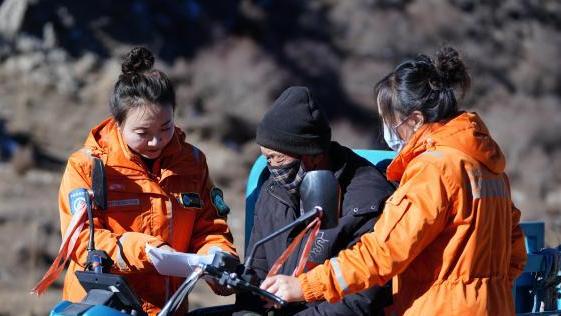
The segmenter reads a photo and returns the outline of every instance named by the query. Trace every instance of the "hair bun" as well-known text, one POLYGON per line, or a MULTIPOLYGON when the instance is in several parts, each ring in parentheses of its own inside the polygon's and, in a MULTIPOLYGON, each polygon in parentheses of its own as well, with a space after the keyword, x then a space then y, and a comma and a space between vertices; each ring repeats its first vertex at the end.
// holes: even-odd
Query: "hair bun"
POLYGON ((146 48, 142 47, 135 47, 125 56, 122 65, 122 73, 126 75, 136 73, 142 73, 151 69, 154 64, 154 57, 151 51, 146 48))
POLYGON ((436 54, 435 67, 440 80, 444 86, 452 87, 458 85, 465 87, 466 84, 469 85, 469 76, 466 68, 458 52, 454 48, 446 46, 441 48, 436 54))

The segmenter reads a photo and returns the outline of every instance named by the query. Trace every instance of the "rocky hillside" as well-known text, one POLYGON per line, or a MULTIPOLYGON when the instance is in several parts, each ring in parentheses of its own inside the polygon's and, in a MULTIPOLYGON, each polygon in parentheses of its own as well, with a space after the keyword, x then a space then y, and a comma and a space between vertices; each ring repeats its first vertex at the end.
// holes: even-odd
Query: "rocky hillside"
MULTIPOLYGON (((81 145, 89 129, 108 114, 108 97, 120 70, 120 57, 133 46, 145 45, 157 53, 157 67, 169 73, 176 85, 178 99, 177 124, 187 131, 189 141, 200 147, 207 155, 212 177, 226 191, 226 199, 234 211, 229 220, 240 250, 243 244, 244 193, 245 177, 259 150, 253 140, 256 125, 276 96, 288 85, 308 85, 318 102, 326 108, 334 128, 334 139, 355 148, 380 148, 379 126, 372 97, 372 86, 403 59, 421 52, 431 54, 443 43, 454 45, 463 53, 473 76, 473 86, 463 103, 463 108, 480 112, 506 154, 514 198, 526 220, 545 220, 548 226, 547 241, 551 246, 561 243, 561 121, 561 2, 553 0, 515 0, 493 1, 459 0, 365 0, 347 1, 325 0, 234 0, 230 1, 174 0, 73 1, 69 0, 5 0, 0 2, 0 238, 7 251, 0 264, 0 315, 44 315, 59 298, 60 282, 42 298, 31 297, 26 293, 40 277, 56 253, 60 242, 57 202, 57 189, 67 156, 81 145)), ((218 300, 208 294, 205 285, 191 299, 192 307, 217 304, 218 300)))

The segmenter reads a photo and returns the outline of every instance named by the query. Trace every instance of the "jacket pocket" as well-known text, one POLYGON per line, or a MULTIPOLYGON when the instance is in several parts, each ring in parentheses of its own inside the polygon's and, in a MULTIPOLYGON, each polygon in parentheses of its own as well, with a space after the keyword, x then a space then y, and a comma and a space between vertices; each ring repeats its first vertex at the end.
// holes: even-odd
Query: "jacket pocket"
POLYGON ((201 210, 192 208, 186 208, 182 206, 177 206, 179 207, 174 208, 173 221, 173 226, 170 233, 172 233, 171 240, 173 240, 172 244, 177 251, 189 252, 191 240, 193 236, 193 232, 197 230, 196 223, 197 213, 201 210))
POLYGON ((149 221, 145 220, 151 216, 147 216, 151 210, 151 205, 149 197, 144 194, 120 193, 109 192, 107 199, 107 209, 97 212, 98 215, 112 232, 119 234, 130 231, 143 232, 149 231, 149 221))
POLYGON ((383 199, 371 201, 366 201, 362 204, 355 202, 350 204, 349 207, 352 212, 352 215, 356 217, 361 216, 379 216, 384 208, 384 203, 383 199))
POLYGON ((396 225, 401 221, 411 206, 411 202, 407 199, 405 192, 397 190, 394 194, 390 196, 386 202, 386 205, 382 214, 376 225, 375 230, 377 234, 383 241, 387 241, 391 232, 395 229, 396 225))
POLYGON ((132 211, 141 212, 151 209, 149 194, 144 193, 139 185, 131 181, 124 180, 120 177, 117 178, 112 178, 108 179, 107 198, 107 210, 103 211, 108 213, 119 212, 127 212, 132 211))

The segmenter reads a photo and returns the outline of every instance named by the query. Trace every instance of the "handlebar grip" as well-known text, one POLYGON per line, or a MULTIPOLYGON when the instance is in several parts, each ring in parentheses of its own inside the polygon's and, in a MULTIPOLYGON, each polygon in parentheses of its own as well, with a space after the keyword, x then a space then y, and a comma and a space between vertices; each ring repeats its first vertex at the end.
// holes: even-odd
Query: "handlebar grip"
POLYGON ((286 301, 279 297, 269 292, 259 289, 260 290, 259 294, 265 297, 281 307, 283 307, 287 305, 288 304, 286 301))
POLYGON ((204 273, 218 280, 220 284, 229 286, 233 288, 250 292, 257 294, 282 307, 286 306, 288 304, 285 300, 252 284, 235 273, 230 273, 226 272, 231 269, 225 269, 223 264, 216 260, 210 265, 204 265, 204 273))
POLYGON ((286 306, 288 304, 286 301, 279 297, 256 286, 250 284, 246 282, 239 282, 235 285, 240 289, 255 293, 266 298, 267 299, 278 305, 282 307, 286 306))

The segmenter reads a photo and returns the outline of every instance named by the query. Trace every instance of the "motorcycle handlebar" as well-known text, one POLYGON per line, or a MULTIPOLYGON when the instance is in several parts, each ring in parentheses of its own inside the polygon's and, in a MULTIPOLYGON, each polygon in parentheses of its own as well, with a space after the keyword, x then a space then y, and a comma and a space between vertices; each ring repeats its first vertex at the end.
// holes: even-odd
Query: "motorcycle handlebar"
POLYGON ((238 259, 230 254, 223 252, 216 252, 212 264, 200 264, 186 279, 158 315, 163 316, 173 315, 176 311, 178 307, 189 294, 198 280, 207 275, 218 280, 219 284, 223 286, 228 286, 236 290, 252 292, 281 307, 285 306, 287 302, 275 295, 260 288, 241 277, 238 273, 246 270, 244 266, 240 264, 238 259))
MULTIPOLYGON (((281 298, 273 294, 262 289, 246 280, 238 274, 241 271, 245 271, 244 266, 238 263, 234 268, 231 264, 224 264, 224 261, 231 263, 231 258, 228 257, 217 260, 215 256, 215 259, 211 265, 204 265, 203 269, 206 275, 213 277, 218 280, 221 285, 230 287, 237 290, 252 292, 266 299, 279 306, 284 306, 288 303, 281 298)), ((226 253, 217 254, 217 256, 232 256, 226 253)))
POLYGON ((247 291, 252 292, 261 296, 270 301, 276 305, 283 307, 287 304, 287 302, 281 298, 271 293, 251 284, 248 282, 244 280, 242 280, 238 277, 236 280, 237 284, 233 287, 238 289, 247 291))

